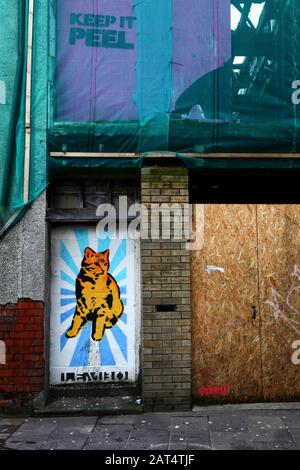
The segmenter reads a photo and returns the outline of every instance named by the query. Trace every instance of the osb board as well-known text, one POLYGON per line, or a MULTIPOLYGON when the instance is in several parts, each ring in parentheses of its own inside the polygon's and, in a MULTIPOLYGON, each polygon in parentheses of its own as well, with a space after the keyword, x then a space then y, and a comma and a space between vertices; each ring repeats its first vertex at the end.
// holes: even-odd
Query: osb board
POLYGON ((261 397, 261 373, 259 320, 256 214, 256 205, 205 205, 204 212, 205 216, 204 245, 202 249, 191 254, 192 268, 192 330, 193 394, 196 401, 217 402, 252 401, 261 397), (212 388, 213 395, 207 396, 208 387, 219 387, 229 385, 229 393, 226 397, 215 393, 212 388), (252 320, 253 306, 256 306, 257 318, 252 320))
POLYGON ((300 398, 300 365, 292 364, 292 343, 300 338, 300 205, 258 205, 258 234, 260 285, 260 300, 262 324, 262 352, 264 397, 268 400, 280 400, 300 398))

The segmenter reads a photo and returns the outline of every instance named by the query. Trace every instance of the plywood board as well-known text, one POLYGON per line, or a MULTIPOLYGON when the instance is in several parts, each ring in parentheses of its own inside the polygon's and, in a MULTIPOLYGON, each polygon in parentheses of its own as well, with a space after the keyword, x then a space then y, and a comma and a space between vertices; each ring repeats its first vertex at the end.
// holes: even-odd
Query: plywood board
POLYGON ((266 400, 287 400, 300 398, 300 364, 293 364, 292 357, 294 352, 293 343, 300 339, 300 205, 258 205, 258 242, 260 285, 260 297, 262 328, 262 347, 263 381, 264 396, 266 400))
POLYGON ((193 394, 196 401, 220 401, 224 402, 251 401, 261 398, 262 391, 261 384, 260 329, 258 287, 256 205, 205 205, 204 212, 205 216, 204 245, 202 249, 192 253, 192 284, 193 384, 193 394), (256 320, 252 319, 255 306, 256 320))

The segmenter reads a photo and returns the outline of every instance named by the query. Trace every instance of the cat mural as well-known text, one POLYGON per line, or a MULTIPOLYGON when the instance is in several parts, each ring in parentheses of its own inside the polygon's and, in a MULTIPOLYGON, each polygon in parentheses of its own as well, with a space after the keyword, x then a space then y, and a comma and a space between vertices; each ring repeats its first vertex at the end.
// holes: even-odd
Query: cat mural
POLYGON ((77 303, 71 326, 66 332, 67 338, 75 338, 88 321, 92 321, 92 340, 97 341, 102 340, 106 328, 110 328, 117 323, 123 313, 124 307, 120 295, 119 287, 113 276, 108 273, 109 267, 109 250, 98 253, 88 247, 84 250, 84 256, 81 265, 81 269, 76 280, 76 297, 77 303))

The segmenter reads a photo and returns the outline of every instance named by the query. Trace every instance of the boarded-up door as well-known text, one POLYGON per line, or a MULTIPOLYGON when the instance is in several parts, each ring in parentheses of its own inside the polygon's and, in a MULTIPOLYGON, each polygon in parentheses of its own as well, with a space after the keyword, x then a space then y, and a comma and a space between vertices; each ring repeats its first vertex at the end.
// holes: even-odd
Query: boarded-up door
POLYGON ((300 366, 292 362, 294 341, 300 339, 300 232, 300 206, 248 205, 205 205, 205 232, 203 249, 192 253, 193 352, 193 393, 196 401, 244 402, 249 401, 290 399, 300 396, 300 366))
POLYGON ((255 206, 247 205, 205 205, 204 212, 205 218, 204 245, 201 251, 192 252, 192 296, 193 322, 192 326, 193 336, 193 391, 195 399, 205 399, 253 400, 262 395, 258 297, 258 274, 257 251, 256 216, 255 206))
POLYGON ((67 225, 53 228, 51 235, 51 304, 50 327, 50 385, 86 385, 111 383, 124 384, 136 382, 139 371, 140 319, 139 257, 138 242, 127 238, 112 239, 108 238, 102 240, 97 238, 96 227, 67 225), (92 252, 105 253, 109 262, 108 272, 110 276, 105 282, 105 287, 97 288, 105 269, 102 258, 93 259, 92 252), (84 316, 84 323, 71 337, 67 334, 73 324, 76 307, 80 306, 80 314, 84 316), (96 317, 107 318, 103 338, 94 336, 94 324, 96 317), (80 282, 84 286, 79 299, 76 287, 76 279, 81 269, 81 265, 88 247, 86 267, 80 282), (121 300, 123 309, 116 313, 114 307, 117 297, 121 300), (101 295, 103 300, 92 309, 93 299, 97 302, 101 295))
MULTIPOLYGON (((258 221, 260 289, 260 306, 262 322, 262 351, 263 383, 264 399, 269 400, 291 400, 300 398, 300 366, 299 362, 300 354, 295 354, 298 359, 297 364, 293 359, 295 342, 300 340, 300 205, 259 205, 258 210, 258 221)), ((298 343, 298 352, 300 344, 298 343)))

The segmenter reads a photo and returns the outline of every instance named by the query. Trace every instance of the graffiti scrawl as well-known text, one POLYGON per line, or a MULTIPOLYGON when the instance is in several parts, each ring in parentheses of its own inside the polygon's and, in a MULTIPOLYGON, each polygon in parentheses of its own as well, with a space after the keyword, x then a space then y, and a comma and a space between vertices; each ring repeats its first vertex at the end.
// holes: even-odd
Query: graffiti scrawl
POLYGON ((282 318, 289 326, 292 329, 300 335, 300 311, 295 308, 292 303, 292 298, 295 293, 300 290, 300 271, 299 267, 295 264, 294 270, 291 274, 292 281, 292 285, 287 295, 283 295, 278 292, 273 286, 271 289, 271 299, 267 300, 265 303, 271 306, 273 310, 274 315, 276 319, 282 318), (293 284, 296 280, 296 285, 293 284))

